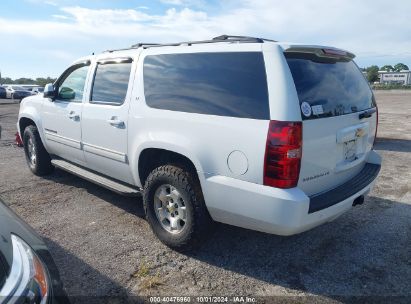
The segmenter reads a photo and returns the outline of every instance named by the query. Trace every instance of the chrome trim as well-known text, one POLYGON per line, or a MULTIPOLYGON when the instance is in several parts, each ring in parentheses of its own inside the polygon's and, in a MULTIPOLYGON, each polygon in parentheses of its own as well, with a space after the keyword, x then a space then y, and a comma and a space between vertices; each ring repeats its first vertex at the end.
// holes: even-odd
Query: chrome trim
POLYGON ((71 65, 73 66, 82 65, 87 66, 91 64, 91 60, 87 59, 86 60, 82 60, 76 61, 71 65))
MULTIPOLYGON (((30 292, 32 287, 31 282, 36 276, 36 271, 35 260, 36 258, 40 264, 41 262, 29 245, 16 235, 11 234, 11 240, 13 252, 13 258, 10 273, 3 287, 0 291, 0 303, 12 303, 17 302, 27 297, 31 296, 30 292)), ((40 300, 41 304, 47 303, 49 291, 49 278, 47 278, 46 286, 47 290, 40 300)), ((46 275, 46 271, 43 265, 41 265, 42 269, 41 270, 46 275)))
POLYGON ((94 145, 86 143, 83 143, 83 151, 91 153, 97 155, 115 160, 121 162, 126 163, 127 161, 127 157, 125 153, 120 152, 109 149, 94 145))
POLYGON ((123 105, 125 101, 124 100, 121 102, 114 102, 100 101, 96 101, 90 100, 89 103, 91 104, 104 105, 117 106, 121 106, 123 105))
POLYGON ((19 286, 23 279, 24 269, 24 264, 20 249, 17 242, 15 241, 15 237, 13 234, 11 237, 12 241, 12 245, 13 257, 10 273, 3 287, 0 291, 0 300, 4 300, 4 299, 14 295, 19 286))
POLYGON ((45 128, 45 131, 48 132, 55 134, 59 133, 57 131, 45 128))
POLYGON ((133 59, 130 57, 118 57, 116 58, 107 58, 101 59, 96 62, 99 64, 108 64, 125 63, 129 63, 133 62, 133 59))
POLYGON ((75 148, 82 150, 81 149, 81 142, 76 140, 72 139, 56 134, 49 131, 45 131, 46 139, 75 148))

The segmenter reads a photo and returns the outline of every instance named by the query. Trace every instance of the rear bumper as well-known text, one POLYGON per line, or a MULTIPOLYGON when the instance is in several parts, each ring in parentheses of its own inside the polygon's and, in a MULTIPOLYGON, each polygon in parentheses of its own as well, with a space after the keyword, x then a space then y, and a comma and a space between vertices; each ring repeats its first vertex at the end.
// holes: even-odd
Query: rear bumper
POLYGON ((284 189, 274 188, 222 176, 214 176, 205 180, 206 184, 203 188, 207 206, 211 216, 216 221, 258 231, 281 235, 291 235, 302 232, 329 221, 333 220, 352 207, 354 200, 361 195, 365 195, 373 188, 381 163, 381 158, 376 152, 372 151, 369 156, 367 165, 373 168, 370 176, 366 171, 367 178, 356 177, 351 180, 356 180, 354 188, 351 181, 316 197, 309 198, 300 188, 284 189), (313 211, 313 205, 316 201, 327 202, 326 207, 323 203, 320 209, 313 211), (330 196, 338 190, 340 196, 330 196), (327 200, 333 197, 332 204, 327 200))

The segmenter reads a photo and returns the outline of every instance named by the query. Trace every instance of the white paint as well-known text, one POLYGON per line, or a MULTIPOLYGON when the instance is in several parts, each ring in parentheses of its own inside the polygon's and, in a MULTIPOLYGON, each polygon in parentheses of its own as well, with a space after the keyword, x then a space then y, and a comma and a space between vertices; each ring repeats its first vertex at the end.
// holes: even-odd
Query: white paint
POLYGON ((243 175, 247 172, 248 168, 248 160, 246 156, 243 152, 237 150, 232 152, 231 152, 227 160, 227 164, 231 172, 235 175, 243 175))
MULTIPOLYGON (((278 43, 222 43, 186 45, 127 50, 82 58, 91 61, 90 71, 87 77, 83 100, 79 103, 64 103, 52 102, 39 95, 25 100, 21 106, 19 117, 34 117, 43 141, 49 152, 129 184, 142 187, 138 170, 140 154, 146 149, 153 148, 169 150, 183 155, 190 159, 196 168, 208 209, 213 219, 226 223, 267 232, 287 235, 300 232, 332 219, 349 209, 354 198, 370 189, 372 184, 341 203, 312 214, 307 214, 309 205, 309 195, 329 190, 346 181, 359 172, 371 154, 375 128, 376 115, 361 121, 368 125, 361 139, 363 158, 353 167, 343 166, 343 143, 337 143, 337 135, 347 140, 359 125, 358 113, 334 117, 303 121, 303 150, 299 184, 296 188, 284 190, 263 185, 264 160, 269 120, 246 119, 180 112, 150 108, 146 105, 144 96, 143 61, 146 56, 157 54, 210 52, 262 52, 265 59, 271 120, 292 121, 302 121, 301 110, 305 115, 312 116, 312 109, 309 104, 300 108, 297 92, 283 52, 290 45, 278 43), (124 104, 120 106, 92 104, 88 102, 97 59, 132 57, 133 62, 127 95, 124 104), (45 128, 57 131, 59 136, 69 139, 76 147, 45 139, 45 128), (114 117, 124 122, 124 129, 114 127, 106 121, 114 117), (303 182, 303 178, 323 173, 329 172, 325 177, 303 182), (72 111, 79 115, 80 121, 74 121, 66 116, 72 111)), ((293 44, 293 48, 304 47, 293 44)), ((316 114, 322 110, 317 106, 316 114)), ((373 161, 378 161, 378 157, 373 157, 373 161)))

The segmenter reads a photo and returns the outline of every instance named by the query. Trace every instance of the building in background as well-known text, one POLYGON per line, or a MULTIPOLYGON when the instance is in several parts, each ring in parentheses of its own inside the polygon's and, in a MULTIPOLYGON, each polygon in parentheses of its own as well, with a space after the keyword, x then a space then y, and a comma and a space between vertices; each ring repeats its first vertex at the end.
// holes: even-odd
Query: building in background
POLYGON ((403 70, 399 72, 389 71, 390 72, 384 71, 378 71, 380 80, 379 82, 382 84, 392 84, 407 85, 411 85, 411 71, 409 70, 403 70))

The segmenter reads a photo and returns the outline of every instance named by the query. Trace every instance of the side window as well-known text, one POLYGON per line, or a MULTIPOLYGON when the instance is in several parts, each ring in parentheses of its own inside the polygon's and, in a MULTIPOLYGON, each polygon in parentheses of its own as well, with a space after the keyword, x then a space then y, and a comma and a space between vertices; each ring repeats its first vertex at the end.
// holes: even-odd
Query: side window
POLYGON ((160 109, 193 113, 256 119, 270 119, 267 84, 264 60, 262 52, 226 52, 222 53, 198 53, 150 55, 144 59, 144 90, 146 102, 149 107, 160 109))
POLYGON ((99 63, 96 69, 90 102, 93 103, 120 105, 124 103, 127 92, 131 68, 131 59, 130 61, 117 63, 113 62, 107 63, 99 63))
POLYGON ((59 82, 58 89, 58 99, 61 100, 73 102, 81 102, 83 98, 85 83, 89 66, 90 65, 85 65, 87 66, 82 66, 76 67, 70 72, 59 82))

